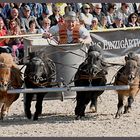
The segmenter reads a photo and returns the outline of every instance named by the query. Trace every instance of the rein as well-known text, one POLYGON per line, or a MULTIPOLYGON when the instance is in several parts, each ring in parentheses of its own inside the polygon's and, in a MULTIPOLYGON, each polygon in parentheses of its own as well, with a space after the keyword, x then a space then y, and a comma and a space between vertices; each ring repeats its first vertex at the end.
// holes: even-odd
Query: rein
POLYGON ((29 79, 28 79, 30 82, 39 87, 43 87, 52 86, 59 86, 59 82, 48 82, 46 81, 42 83, 37 83, 29 79))
POLYGON ((86 80, 91 80, 95 79, 102 78, 101 76, 97 77, 90 75, 80 75, 79 79, 85 80, 88 79, 86 80))

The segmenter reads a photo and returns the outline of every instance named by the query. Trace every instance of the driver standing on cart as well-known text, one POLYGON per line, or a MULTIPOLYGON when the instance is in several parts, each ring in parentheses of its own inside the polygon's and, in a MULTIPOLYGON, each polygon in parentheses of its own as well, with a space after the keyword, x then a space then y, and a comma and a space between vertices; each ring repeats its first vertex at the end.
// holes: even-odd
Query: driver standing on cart
POLYGON ((51 38, 51 37, 55 39, 58 43, 59 44, 64 44, 77 43, 81 43, 86 45, 90 45, 92 41, 91 36, 90 38, 90 34, 89 32, 84 26, 80 25, 76 14, 74 11, 70 11, 70 12, 66 14, 64 18, 64 22, 63 23, 59 23, 56 25, 51 27, 48 33, 44 33, 43 36, 43 38, 51 38))

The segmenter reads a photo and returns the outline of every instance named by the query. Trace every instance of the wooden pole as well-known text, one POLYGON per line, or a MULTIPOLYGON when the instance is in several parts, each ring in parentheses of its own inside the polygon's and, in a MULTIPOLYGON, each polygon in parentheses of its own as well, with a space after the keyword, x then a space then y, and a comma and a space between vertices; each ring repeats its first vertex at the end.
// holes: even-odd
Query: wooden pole
POLYGON ((43 35, 41 34, 25 34, 21 35, 12 35, 4 36, 0 36, 0 39, 15 38, 28 37, 38 37, 43 35))

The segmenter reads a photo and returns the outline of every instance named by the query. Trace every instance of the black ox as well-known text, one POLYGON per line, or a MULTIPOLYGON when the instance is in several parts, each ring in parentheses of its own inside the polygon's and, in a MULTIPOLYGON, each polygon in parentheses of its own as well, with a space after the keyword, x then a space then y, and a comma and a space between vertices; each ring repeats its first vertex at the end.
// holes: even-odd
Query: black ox
MULTIPOLYGON (((26 67, 24 75, 25 78, 24 79, 26 88, 29 88, 52 87, 51 85, 53 84, 50 84, 56 80, 56 72, 55 65, 52 60, 48 58, 45 60, 44 61, 40 58, 36 56, 33 55, 35 54, 31 54, 30 57, 29 63, 26 64, 26 67)), ((42 105, 43 99, 46 93, 36 93, 36 104, 35 106, 36 110, 33 117, 33 120, 38 120, 38 116, 41 115, 42 111, 42 105)), ((31 119, 32 115, 30 108, 31 108, 31 102, 33 98, 34 94, 35 93, 26 93, 25 98, 24 107, 25 105, 25 114, 28 119, 31 119)))
MULTIPOLYGON (((86 59, 79 67, 77 72, 76 72, 74 80, 75 86, 91 86, 89 85, 96 86, 102 86, 106 85, 107 79, 106 81, 107 68, 106 64, 104 61, 103 56, 101 50, 97 47, 99 46, 91 46, 89 49, 87 58, 86 59)), ((75 111, 76 119, 80 119, 81 117, 85 116, 85 111, 86 107, 89 103, 91 100, 90 108, 92 111, 93 112, 97 112, 97 101, 98 97, 105 91, 77 91, 76 99, 77 103, 76 104, 75 111)))

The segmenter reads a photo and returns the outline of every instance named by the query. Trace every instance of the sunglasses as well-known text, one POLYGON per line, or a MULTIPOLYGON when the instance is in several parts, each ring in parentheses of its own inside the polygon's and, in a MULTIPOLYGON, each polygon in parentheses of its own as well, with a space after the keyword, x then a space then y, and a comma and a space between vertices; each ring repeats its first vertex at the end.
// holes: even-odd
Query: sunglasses
POLYGON ((95 9, 103 9, 101 8, 95 7, 97 8, 95 9))
POLYGON ((130 17, 133 18, 138 18, 134 16, 135 17, 130 17))
POLYGON ((91 8, 85 8, 87 10, 91 8))
POLYGON ((60 12, 60 10, 53 10, 56 12, 60 12))

